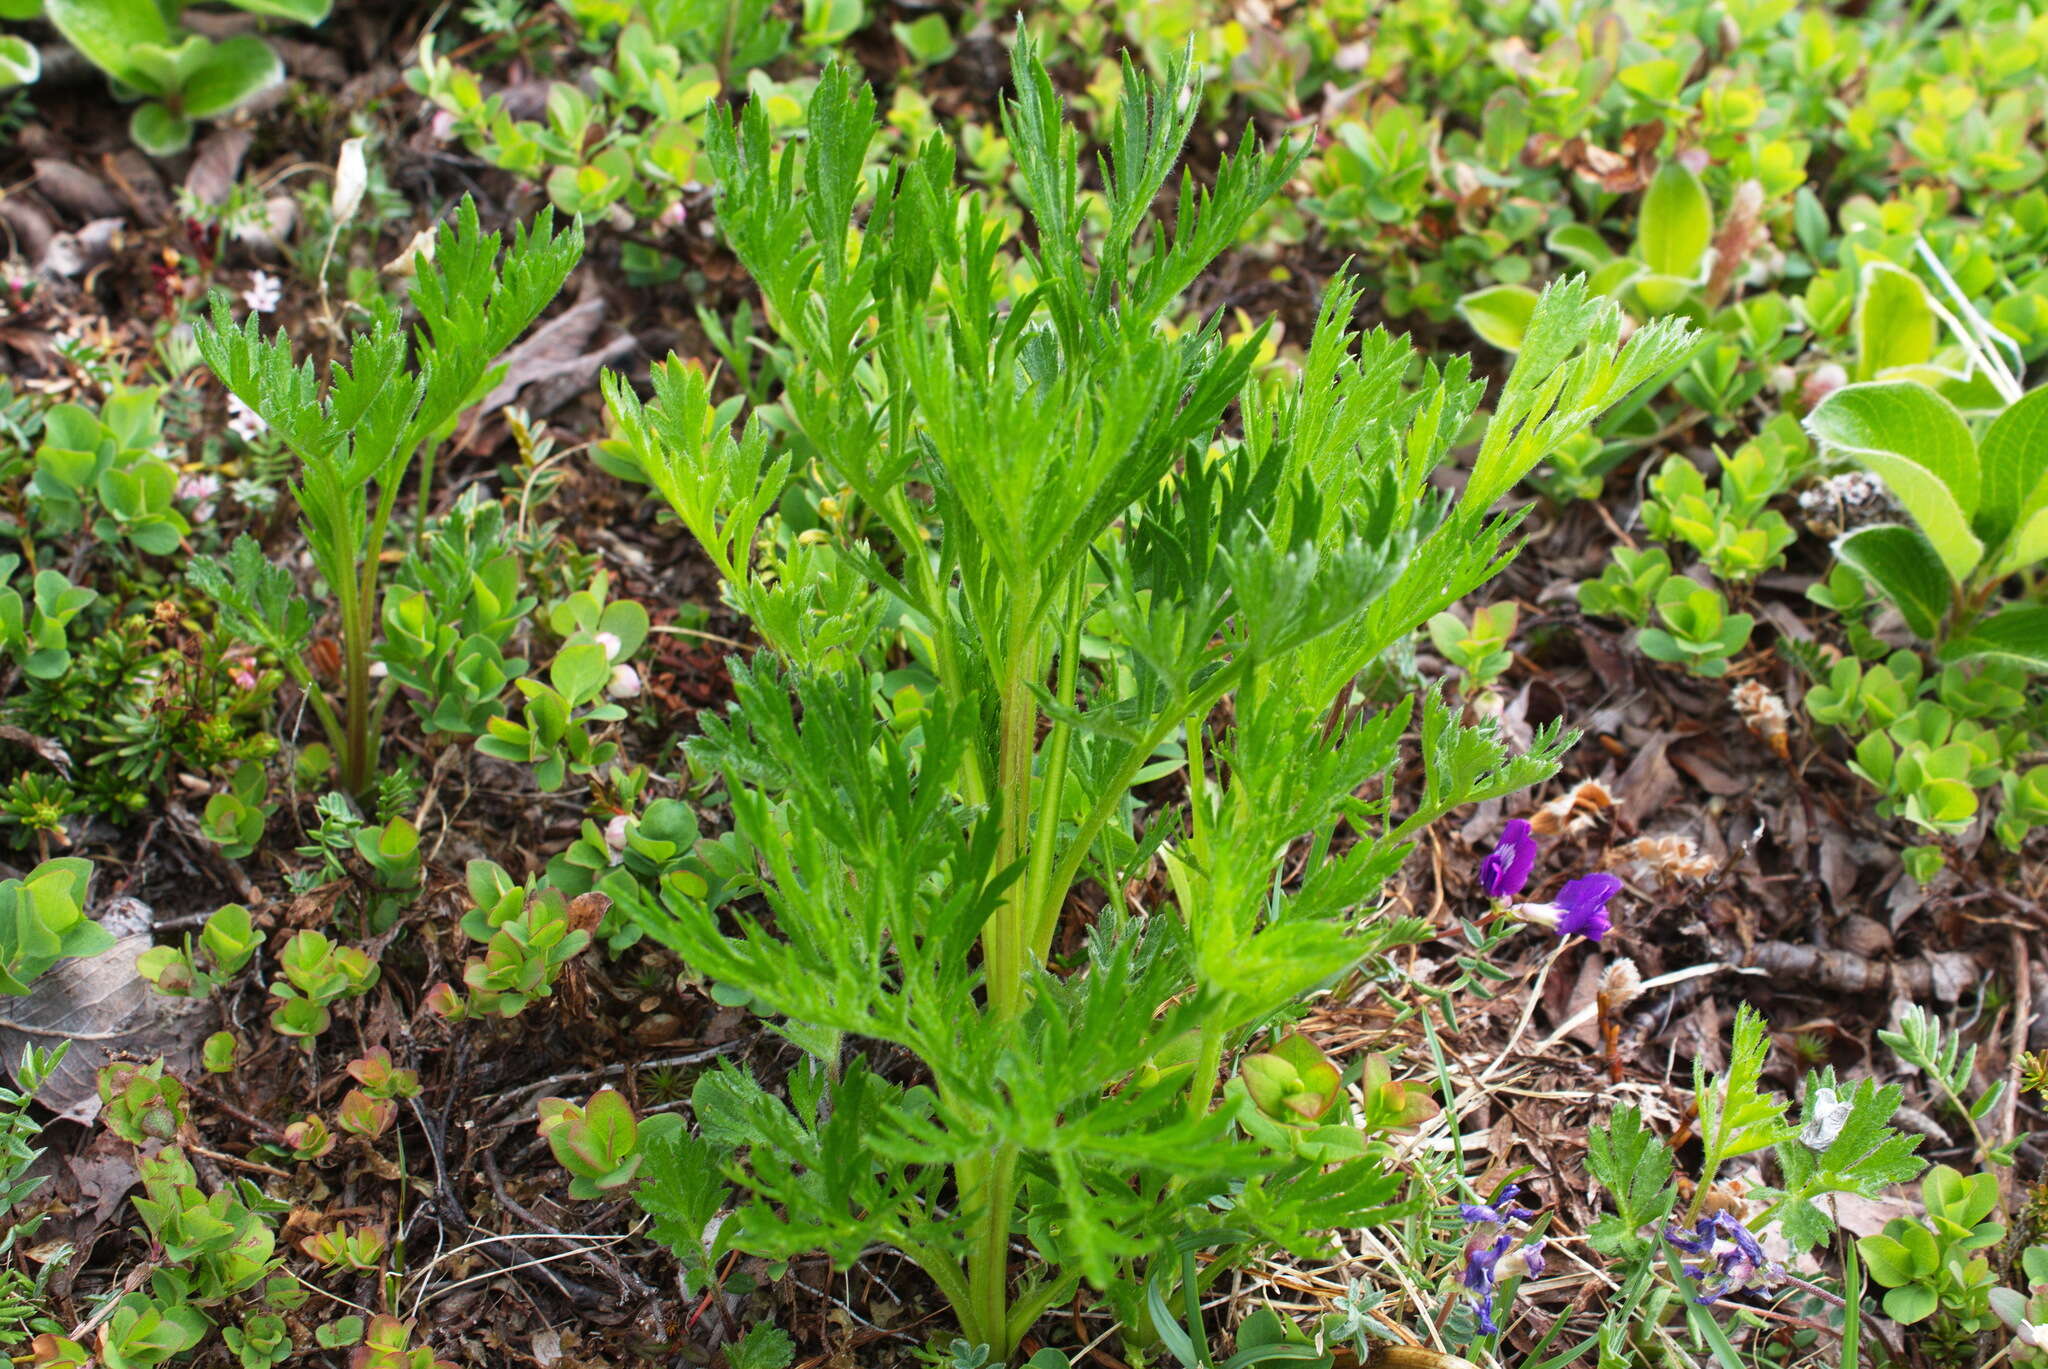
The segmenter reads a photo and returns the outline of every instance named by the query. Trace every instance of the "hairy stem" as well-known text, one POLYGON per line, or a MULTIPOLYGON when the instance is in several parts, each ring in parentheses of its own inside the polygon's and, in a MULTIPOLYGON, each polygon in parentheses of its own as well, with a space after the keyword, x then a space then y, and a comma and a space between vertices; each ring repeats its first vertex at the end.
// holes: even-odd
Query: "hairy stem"
MULTIPOLYGON (((1050 887, 1073 731, 1065 721, 1053 720, 1040 791, 1036 830, 1032 838, 1028 872, 1020 906, 1023 918, 1029 919, 1027 949, 1042 961, 1049 955, 1051 936, 1057 927, 1044 927, 1039 910, 1049 905, 1056 909, 1064 903, 1065 890, 1050 887)), ((1079 573, 1070 580, 1065 616, 1066 628, 1060 648, 1055 696, 1063 706, 1072 707, 1078 678, 1083 588, 1079 573)))
POLYGON ((1008 1252, 1010 1217, 1015 1201, 1016 1148, 1006 1143, 989 1155, 975 1191, 963 1193, 963 1205, 971 1204, 978 1210, 972 1230, 968 1267, 970 1316, 963 1320, 972 1337, 990 1346, 995 1363, 1007 1363, 1013 1347, 1008 1315, 1008 1252))
MULTIPOLYGON (((998 782, 1000 832, 997 867, 1008 871, 1025 855, 1025 835, 1029 831, 1037 708, 1030 686, 1037 674, 1036 630, 1024 594, 1016 597, 1009 627, 1007 659, 1000 694, 998 782)), ((1026 896, 1023 880, 1012 883, 988 925, 984 945, 988 1000, 997 1019, 1008 1020, 1019 1010, 1025 966, 1026 896)))

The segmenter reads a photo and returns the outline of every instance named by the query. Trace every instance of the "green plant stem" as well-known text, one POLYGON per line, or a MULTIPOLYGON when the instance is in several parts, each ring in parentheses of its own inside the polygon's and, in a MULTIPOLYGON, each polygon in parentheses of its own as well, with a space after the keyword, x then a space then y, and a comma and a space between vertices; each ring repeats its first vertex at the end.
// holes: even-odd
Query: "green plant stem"
POLYGON ((371 692, 369 684, 369 658, 377 617, 378 589, 381 555, 399 488, 411 459, 411 453, 386 468, 387 478, 380 478, 376 510, 361 550, 361 566, 357 583, 343 590, 345 672, 348 745, 343 761, 342 780, 347 791, 360 798, 369 786, 376 748, 371 719, 371 692))
POLYGON ((1185 709, 1163 709, 1151 732, 1132 746, 1102 789, 1055 868, 1033 932, 1033 946, 1049 947, 1064 897, 1094 841, 1127 794, 1145 760, 1190 712, 1204 713, 1236 685, 1243 668, 1235 663, 1230 667, 1219 671, 1185 709))
POLYGON ((1717 1150, 1709 1148, 1706 1152, 1700 1171, 1699 1179, 1681 1225, 1689 1227, 1695 1224, 1702 1210, 1722 1160, 1717 1150))
POLYGON ((429 442, 420 453, 420 472, 416 496, 416 504, 413 522, 412 539, 415 548, 419 547, 423 539, 425 523, 430 502, 435 464, 435 444, 429 442))
POLYGON ((1008 1266, 1009 1220, 1015 1201, 1015 1170, 1017 1155, 1014 1145, 1003 1143, 990 1154, 983 1165, 975 1165, 979 1180, 971 1187, 962 1184, 962 1203, 973 1205, 977 1212, 971 1232, 968 1265, 968 1302, 962 1324, 972 1338, 989 1345, 997 1363, 1006 1363, 1013 1348, 1008 1316, 1008 1266))
MULTIPOLYGON (((1073 728, 1066 722, 1056 718, 1052 724, 1040 788, 1041 795, 1021 906, 1024 917, 1031 919, 1027 949, 1043 960, 1049 955, 1050 942, 1039 943, 1039 910, 1048 905, 1063 906, 1065 891, 1048 888, 1064 797, 1073 728)), ((1078 573, 1071 578, 1065 614, 1066 631, 1063 635, 1057 668, 1056 697, 1065 708, 1073 706, 1079 666, 1083 587, 1078 573)))
MULTIPOLYGON (((1011 870, 1024 855, 1025 835, 1029 829, 1037 707, 1030 686, 1037 674, 1036 627, 1024 595, 1017 595, 1009 623, 1007 660, 1000 693, 998 787, 1000 822, 997 868, 1011 870)), ((1020 1005, 1025 964, 1026 883, 1021 879, 1013 882, 990 921, 984 947, 988 1001, 995 1016, 1004 1022, 1015 1016, 1020 1005)))
POLYGON ((964 1328, 966 1315, 972 1310, 971 1291, 965 1275, 958 1261, 945 1253, 897 1232, 891 1238, 892 1243, 927 1275, 962 1318, 964 1328))
POLYGON ((281 657, 281 663, 286 672, 300 687, 303 694, 320 722, 328 743, 338 757, 345 751, 347 734, 324 691, 314 679, 303 658, 298 656, 281 657))
POLYGON ((1190 1086, 1188 1115, 1191 1120, 1198 1119, 1207 1113, 1213 1099, 1221 1064, 1224 1042, 1221 1021, 1223 1014, 1217 1013, 1210 1016, 1202 1025, 1195 1073, 1190 1086))
POLYGON ((350 792, 359 794, 368 771, 367 752, 368 718, 368 634, 361 621, 360 606, 361 584, 354 576, 343 573, 334 587, 339 597, 342 626, 343 675, 341 687, 345 723, 342 730, 343 742, 337 758, 343 786, 350 792))

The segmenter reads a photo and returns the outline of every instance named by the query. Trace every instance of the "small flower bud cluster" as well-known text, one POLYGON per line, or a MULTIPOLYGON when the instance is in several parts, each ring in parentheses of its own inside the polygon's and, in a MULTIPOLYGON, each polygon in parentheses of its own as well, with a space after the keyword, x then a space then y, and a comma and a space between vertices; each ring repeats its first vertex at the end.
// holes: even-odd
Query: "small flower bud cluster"
POLYGON ((1766 743, 1781 758, 1787 757, 1789 749, 1788 726, 1790 717, 1789 710, 1783 698, 1757 680, 1746 680, 1731 690, 1731 702, 1747 728, 1766 743))
POLYGON ((1699 882, 1712 873, 1715 865, 1712 858, 1701 853, 1691 836, 1674 833, 1639 837, 1614 849, 1609 858, 1611 864, 1630 863, 1665 882, 1699 882))

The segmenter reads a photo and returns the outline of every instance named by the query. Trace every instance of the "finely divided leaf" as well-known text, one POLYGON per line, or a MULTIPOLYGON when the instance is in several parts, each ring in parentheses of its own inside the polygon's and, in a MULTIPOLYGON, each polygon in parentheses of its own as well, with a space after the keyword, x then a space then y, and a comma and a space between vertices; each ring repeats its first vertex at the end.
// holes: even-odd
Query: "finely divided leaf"
POLYGON ((1745 1002, 1737 1011, 1727 1072, 1710 1081, 1703 1063, 1695 1062, 1695 1089, 1700 1121, 1699 1131, 1707 1152, 1709 1170, 1726 1159, 1771 1147, 1795 1134, 1796 1129, 1786 1121, 1787 1103, 1781 1096, 1760 1091, 1761 1076, 1771 1047, 1763 1017, 1755 1008, 1745 1002))
POLYGON ((268 561, 255 539, 246 534, 239 536, 225 559, 198 556, 188 568, 188 579, 214 600, 238 633, 285 656, 297 654, 311 629, 311 612, 288 571, 268 561))
POLYGON ((1609 1125, 1588 1128, 1587 1170, 1612 1198, 1616 1212, 1599 1220, 1588 1231, 1589 1242, 1603 1254, 1640 1253, 1650 1248, 1650 1239, 1639 1234, 1643 1227, 1663 1222, 1675 1204, 1678 1190, 1672 1180, 1674 1161, 1669 1147, 1642 1124, 1640 1111, 1630 1104, 1617 1108, 1609 1125))
POLYGON ((650 1235, 670 1247, 680 1261, 684 1293, 691 1296, 699 1278, 708 1278, 716 1247, 710 1227, 730 1196, 720 1168, 721 1154, 707 1142, 692 1136, 673 1113, 650 1119, 640 1127, 644 1158, 641 1181, 632 1194, 637 1204, 654 1219, 650 1235))
POLYGON ((1783 1177, 1784 1202, 1779 1212, 1786 1235, 1796 1251, 1806 1249, 1828 1238, 1835 1224, 1814 1199, 1838 1191, 1872 1198, 1891 1185, 1909 1182, 1926 1164, 1915 1154, 1922 1138, 1903 1135, 1888 1124, 1902 1102, 1902 1089, 1897 1085, 1880 1086, 1866 1078, 1844 1092, 1831 1070, 1807 1075, 1800 1134, 1775 1146, 1783 1177))

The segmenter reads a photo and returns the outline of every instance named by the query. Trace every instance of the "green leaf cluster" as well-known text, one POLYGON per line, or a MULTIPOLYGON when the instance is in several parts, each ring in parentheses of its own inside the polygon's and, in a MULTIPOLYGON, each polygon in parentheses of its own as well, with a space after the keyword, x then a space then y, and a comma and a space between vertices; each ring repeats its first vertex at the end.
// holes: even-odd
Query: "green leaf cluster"
POLYGON ((90 862, 78 857, 61 857, 43 861, 21 878, 0 879, 0 994, 25 995, 30 985, 62 958, 94 956, 111 947, 115 938, 84 912, 91 871, 90 862))
POLYGON ((1846 386, 1830 395, 1807 419, 1808 429, 1827 450, 1856 462, 1883 480, 1911 521, 1861 527, 1837 540, 1836 556, 1868 580, 1899 612, 1916 635, 1938 645, 1944 662, 1989 660, 2014 663, 2033 673, 2048 673, 2048 608, 2031 602, 2002 603, 1996 593, 2005 580, 2048 559, 2048 388, 2031 391, 1993 418, 1979 438, 1954 406, 1934 391, 1912 381, 1886 380, 1846 386))
MULTIPOLYGON (((176 23, 177 9, 149 0, 42 0, 43 13, 76 50, 109 77, 117 96, 125 102, 140 101, 130 119, 130 136, 147 154, 166 157, 185 150, 193 136, 195 122, 220 117, 283 81, 284 67, 275 51, 260 38, 247 34, 213 40, 176 23)), ((233 0, 242 10, 316 25, 326 18, 332 0, 233 0)))

